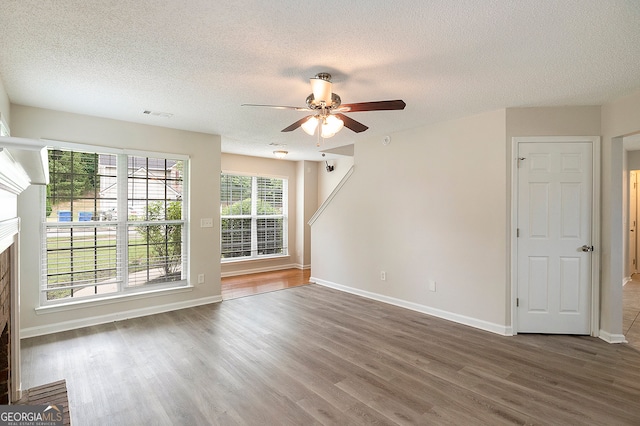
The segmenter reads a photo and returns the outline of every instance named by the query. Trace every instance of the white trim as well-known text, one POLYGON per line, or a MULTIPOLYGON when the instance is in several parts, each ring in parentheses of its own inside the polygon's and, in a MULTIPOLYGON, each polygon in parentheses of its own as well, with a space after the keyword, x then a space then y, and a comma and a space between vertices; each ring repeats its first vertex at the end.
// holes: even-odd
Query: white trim
POLYGON ((340 190, 345 184, 354 171, 354 166, 351 167, 336 186, 330 194, 320 206, 308 222, 308 225, 312 226, 315 222, 331 202, 340 190))
POLYGON ((14 243, 14 235, 18 234, 20 227, 20 220, 17 216, 16 218, 8 219, 0 222, 0 253, 9 247, 14 243))
POLYGON ((626 343, 628 343, 623 334, 612 334, 601 329, 599 331, 599 335, 598 337, 606 342, 613 344, 626 343))
POLYGON ((4 190, 13 194, 17 195, 21 193, 29 186, 31 182, 28 175, 24 169, 5 148, 0 147, 0 190, 4 190))
POLYGON ((49 139, 42 139, 42 141, 46 143, 49 149, 64 149, 81 152, 86 152, 102 154, 123 154, 124 150, 120 148, 108 147, 103 146, 99 145, 94 145, 82 143, 77 143, 65 141, 49 139), (96 152, 99 150, 101 152, 96 152))
POLYGON ((0 113, 0 137, 3 136, 10 136, 10 130, 8 125, 5 119, 5 115, 1 112, 0 113))
POLYGON ((210 296, 197 299, 160 305, 151 306, 103 315, 89 317, 40 326, 25 328, 21 329, 21 338, 27 338, 92 326, 117 321, 140 317, 204 305, 214 303, 218 303, 222 301, 222 296, 210 296))
MULTIPOLYGON (((223 174, 241 176, 252 177, 273 178, 278 179, 289 180, 290 176, 285 175, 281 175, 266 173, 249 172, 243 171, 242 172, 238 171, 233 171, 226 169, 225 170, 221 170, 220 174, 223 175, 223 174)), ((284 161, 279 159, 275 159, 271 161, 284 161)))
POLYGON ((141 150, 132 150, 124 148, 118 148, 101 145, 95 145, 84 143, 79 143, 50 139, 41 139, 41 141, 46 143, 47 147, 52 148, 68 149, 74 151, 87 152, 101 154, 122 154, 140 157, 150 157, 171 160, 181 160, 185 161, 189 159, 189 155, 176 153, 141 150))
POLYGON ((259 273, 276 271, 288 269, 306 269, 304 268, 300 268, 298 264, 286 264, 284 265, 270 266, 255 268, 224 272, 221 273, 221 277, 227 277, 245 275, 259 273))
POLYGON ((350 287, 313 277, 311 277, 310 281, 317 284, 341 291, 370 299, 422 313, 457 323, 505 336, 511 336, 513 332, 511 327, 482 320, 458 314, 403 300, 371 292, 350 287))
POLYGON ((602 249, 600 245, 600 199, 601 173, 600 169, 601 155, 600 143, 601 139, 599 136, 542 136, 538 137, 513 137, 511 150, 512 154, 511 171, 511 227, 510 231, 511 237, 510 246, 511 286, 511 326, 513 333, 517 334, 516 300, 517 296, 517 244, 516 229, 518 225, 517 220, 518 185, 517 167, 518 143, 555 143, 586 142, 592 144, 592 176, 593 182, 592 205, 592 232, 591 245, 596 249, 592 252, 591 273, 592 277, 591 290, 590 325, 591 331, 590 335, 597 338, 602 331, 599 329, 600 313, 600 265, 602 249))
POLYGON ((21 335, 20 326, 21 320, 20 285, 21 281, 20 262, 21 262, 19 233, 15 233, 13 237, 14 243, 11 247, 12 268, 11 297, 11 337, 11 364, 13 368, 11 376, 12 401, 16 401, 22 398, 21 347, 20 343, 21 335))
POLYGON ((247 262, 247 263, 251 262, 268 261, 282 259, 292 257, 288 254, 275 254, 273 255, 262 255, 259 257, 246 257, 225 258, 221 258, 220 261, 221 265, 239 263, 247 262))
POLYGON ((27 181, 31 184, 37 184, 44 185, 49 183, 48 154, 47 150, 43 141, 25 138, 2 136, 0 138, 0 150, 6 149, 12 154, 8 156, 13 158, 15 163, 19 164, 19 168, 27 177, 27 181))
POLYGON ((176 160, 187 161, 190 159, 189 155, 183 154, 178 154, 170 153, 165 151, 161 152, 141 150, 131 150, 126 148, 121 151, 128 156, 143 157, 148 157, 156 159, 172 160, 176 160))
POLYGON ((193 291, 194 286, 182 286, 180 287, 168 287, 141 292, 129 293, 116 293, 112 295, 102 296, 91 298, 82 299, 43 305, 34 309, 37 315, 68 311, 73 311, 79 309, 112 304, 133 300, 144 299, 154 297, 193 291))

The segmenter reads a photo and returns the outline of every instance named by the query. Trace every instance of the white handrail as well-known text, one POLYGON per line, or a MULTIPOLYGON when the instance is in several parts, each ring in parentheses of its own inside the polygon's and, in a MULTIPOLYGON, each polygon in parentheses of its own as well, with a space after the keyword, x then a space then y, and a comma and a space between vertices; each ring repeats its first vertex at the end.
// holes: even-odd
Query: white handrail
POLYGON ((349 178, 353 174, 354 166, 352 166, 343 177, 341 180, 326 199, 320 206, 311 218, 308 223, 309 225, 313 225, 313 224, 327 207, 349 178))

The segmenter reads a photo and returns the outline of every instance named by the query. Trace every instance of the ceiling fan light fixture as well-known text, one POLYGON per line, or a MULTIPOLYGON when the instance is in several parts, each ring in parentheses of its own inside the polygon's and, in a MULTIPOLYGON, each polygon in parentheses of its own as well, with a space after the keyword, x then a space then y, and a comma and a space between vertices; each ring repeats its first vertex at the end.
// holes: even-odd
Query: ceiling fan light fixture
POLYGON ((285 158, 288 153, 288 151, 282 150, 276 150, 278 151, 273 151, 273 155, 274 154, 276 158, 281 159, 285 158))
POLYGON ((337 117, 333 115, 329 115, 323 119, 321 130, 321 136, 326 139, 334 136, 337 132, 341 130, 344 125, 343 121, 337 117))
POLYGON ((328 80, 316 76, 316 77, 310 79, 313 95, 314 100, 313 101, 315 105, 319 104, 323 101, 329 107, 332 103, 331 82, 328 80))
POLYGON ((352 103, 343 105, 340 96, 332 92, 331 74, 322 71, 309 80, 313 92, 306 97, 306 107, 298 107, 277 105, 241 104, 245 106, 254 106, 310 112, 312 114, 303 117, 281 130, 283 132, 291 132, 302 126, 304 132, 311 136, 317 136, 318 146, 321 138, 330 138, 345 127, 356 133, 365 132, 369 127, 342 113, 373 111, 402 110, 407 106, 402 99, 352 103))
POLYGON ((314 116, 312 116, 302 124, 301 127, 308 135, 313 136, 315 132, 316 128, 318 124, 318 119, 314 116))

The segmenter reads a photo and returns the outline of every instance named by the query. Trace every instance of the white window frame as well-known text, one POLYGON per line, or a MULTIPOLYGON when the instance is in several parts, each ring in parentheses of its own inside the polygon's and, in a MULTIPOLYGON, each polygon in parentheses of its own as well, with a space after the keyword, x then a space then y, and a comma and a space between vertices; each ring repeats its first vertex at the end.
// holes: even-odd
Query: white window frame
POLYGON ((47 222, 46 211, 46 191, 42 191, 41 210, 41 229, 40 234, 43 264, 39 282, 40 307, 83 304, 83 302, 92 302, 113 299, 128 295, 141 295, 155 293, 159 290, 180 289, 190 287, 189 276, 189 237, 190 233, 189 214, 189 175, 190 157, 186 155, 137 150, 133 150, 48 140, 44 140, 47 145, 47 149, 58 149, 100 154, 112 154, 117 156, 117 208, 119 212, 128 212, 128 170, 127 157, 132 156, 183 161, 182 200, 182 220, 176 221, 165 220, 149 221, 128 221, 128 214, 119 214, 117 220, 105 222, 95 222, 96 225, 77 222, 47 222), (120 259, 116 279, 118 287, 117 291, 103 294, 99 294, 74 298, 63 298, 55 300, 47 300, 47 291, 52 290, 47 288, 47 228, 67 227, 71 225, 81 227, 104 226, 116 226, 116 234, 117 255, 120 259), (151 285, 129 286, 127 281, 128 273, 128 229, 130 224, 141 225, 149 224, 158 225, 170 224, 179 222, 183 225, 181 254, 182 268, 181 279, 164 283, 155 283, 151 285))
POLYGON ((220 243, 222 246, 222 219, 251 219, 251 253, 257 253, 258 240, 257 231, 257 219, 282 218, 283 227, 282 231, 283 237, 283 253, 261 255, 253 254, 249 256, 245 256, 220 259, 221 263, 229 263, 260 260, 287 257, 289 256, 288 225, 288 210, 289 204, 288 177, 275 175, 246 173, 230 171, 222 171, 221 175, 243 176, 252 178, 251 193, 252 206, 251 207, 251 215, 232 215, 220 217, 220 243), (257 215, 257 193, 258 189, 256 183, 258 178, 275 179, 279 179, 283 181, 283 186, 282 215, 257 215))

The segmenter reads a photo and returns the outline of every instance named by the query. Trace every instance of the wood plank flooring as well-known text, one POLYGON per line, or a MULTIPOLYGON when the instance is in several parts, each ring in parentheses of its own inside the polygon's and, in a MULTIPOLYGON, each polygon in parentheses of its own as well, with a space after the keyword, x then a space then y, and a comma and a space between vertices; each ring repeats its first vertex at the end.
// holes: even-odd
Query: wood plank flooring
POLYGON ((640 274, 634 274, 632 277, 632 281, 627 282, 623 289, 623 333, 630 346, 640 350, 640 274))
POLYGON ((312 284, 209 305, 23 340, 23 385, 27 387, 66 378, 73 424, 80 425, 219 425, 409 424, 458 425, 549 424, 640 425, 640 352, 626 345, 610 345, 599 339, 583 336, 523 335, 504 337, 316 285, 312 284))
POLYGON ((310 276, 310 269, 288 269, 276 271, 228 277, 221 278, 221 293, 223 300, 227 300, 252 295, 308 284, 310 276))

